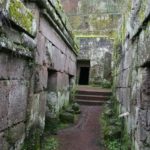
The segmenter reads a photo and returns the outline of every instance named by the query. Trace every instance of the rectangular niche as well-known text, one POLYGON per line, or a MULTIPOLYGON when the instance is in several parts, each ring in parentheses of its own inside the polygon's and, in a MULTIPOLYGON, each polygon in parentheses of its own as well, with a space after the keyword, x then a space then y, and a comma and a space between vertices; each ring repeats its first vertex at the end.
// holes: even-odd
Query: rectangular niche
POLYGON ((57 89, 57 71, 53 70, 48 70, 48 77, 47 90, 50 91, 56 91, 57 89))

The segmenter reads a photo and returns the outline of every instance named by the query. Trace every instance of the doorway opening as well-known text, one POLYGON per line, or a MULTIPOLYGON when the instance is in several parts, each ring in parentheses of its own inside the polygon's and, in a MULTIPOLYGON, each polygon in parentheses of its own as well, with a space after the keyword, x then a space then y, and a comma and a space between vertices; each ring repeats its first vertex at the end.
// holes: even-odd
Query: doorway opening
POLYGON ((81 60, 83 59, 77 61, 77 80, 78 78, 77 83, 80 85, 88 85, 89 84, 90 72, 90 60, 81 60))
POLYGON ((80 71, 79 80, 79 85, 88 85, 89 83, 89 72, 90 68, 88 67, 80 67, 80 71))

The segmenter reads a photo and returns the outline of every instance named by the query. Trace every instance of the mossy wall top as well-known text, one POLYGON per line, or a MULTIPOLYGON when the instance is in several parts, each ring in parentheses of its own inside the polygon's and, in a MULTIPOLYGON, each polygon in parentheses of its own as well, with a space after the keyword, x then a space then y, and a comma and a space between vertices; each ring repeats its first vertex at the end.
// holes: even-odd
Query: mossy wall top
POLYGON ((69 0, 61 0, 65 11, 69 17, 69 20, 72 26, 75 35, 100 35, 104 36, 112 37, 114 32, 116 29, 118 20, 120 17, 119 3, 117 1, 115 2, 112 0, 107 1, 105 0, 73 0, 75 1, 69 0))
POLYGON ((15 22, 17 25, 21 27, 32 35, 35 35, 36 31, 36 26, 35 22, 34 17, 30 11, 31 10, 28 10, 20 0, 11 0, 9 4, 8 11, 9 16, 11 20, 15 22))

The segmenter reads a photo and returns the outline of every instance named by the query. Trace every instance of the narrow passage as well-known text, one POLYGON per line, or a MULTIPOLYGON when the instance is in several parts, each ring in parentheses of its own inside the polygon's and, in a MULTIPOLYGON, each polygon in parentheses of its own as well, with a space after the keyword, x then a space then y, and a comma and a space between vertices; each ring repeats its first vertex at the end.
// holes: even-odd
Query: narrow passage
POLYGON ((82 105, 81 108, 82 113, 78 122, 75 126, 70 128, 66 129, 63 130, 58 133, 58 138, 60 142, 60 145, 59 150, 104 150, 104 149, 101 144, 101 130, 100 121, 100 116, 102 112, 102 106, 88 106, 82 105))

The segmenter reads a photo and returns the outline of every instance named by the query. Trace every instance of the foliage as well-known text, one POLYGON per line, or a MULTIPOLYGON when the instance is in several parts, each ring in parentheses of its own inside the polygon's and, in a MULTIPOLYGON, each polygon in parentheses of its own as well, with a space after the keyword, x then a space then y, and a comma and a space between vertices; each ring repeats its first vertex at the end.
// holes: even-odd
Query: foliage
POLYGON ((76 85, 74 86, 70 89, 70 101, 71 103, 74 102, 77 89, 77 86, 76 85))
POLYGON ((56 138, 49 136, 51 137, 45 137, 43 142, 42 143, 42 149, 45 150, 58 150, 59 143, 57 139, 56 138))
POLYGON ((119 150, 120 148, 120 142, 119 141, 115 139, 116 140, 113 140, 109 142, 108 143, 108 149, 111 150, 119 150))
POLYGON ((56 133, 58 129, 59 120, 56 118, 52 118, 46 117, 45 126, 45 132, 48 132, 52 134, 56 134, 56 133))
POLYGON ((105 145, 108 150, 116 150, 120 149, 121 150, 131 150, 131 142, 129 137, 127 133, 127 131, 124 125, 124 121, 123 118, 119 118, 118 115, 119 113, 118 108, 118 104, 117 100, 113 97, 112 97, 109 102, 105 105, 105 110, 102 116, 101 120, 103 129, 104 139, 104 143, 105 145))
POLYGON ((100 82, 100 86, 103 88, 111 88, 111 82, 105 79, 104 79, 100 82))
POLYGON ((36 150, 40 150, 40 145, 41 147, 40 143, 41 145, 40 141, 41 137, 41 131, 40 127, 37 126, 39 125, 35 126, 34 126, 29 130, 28 135, 25 140, 24 144, 22 148, 22 150, 31 150, 35 149, 36 150))

